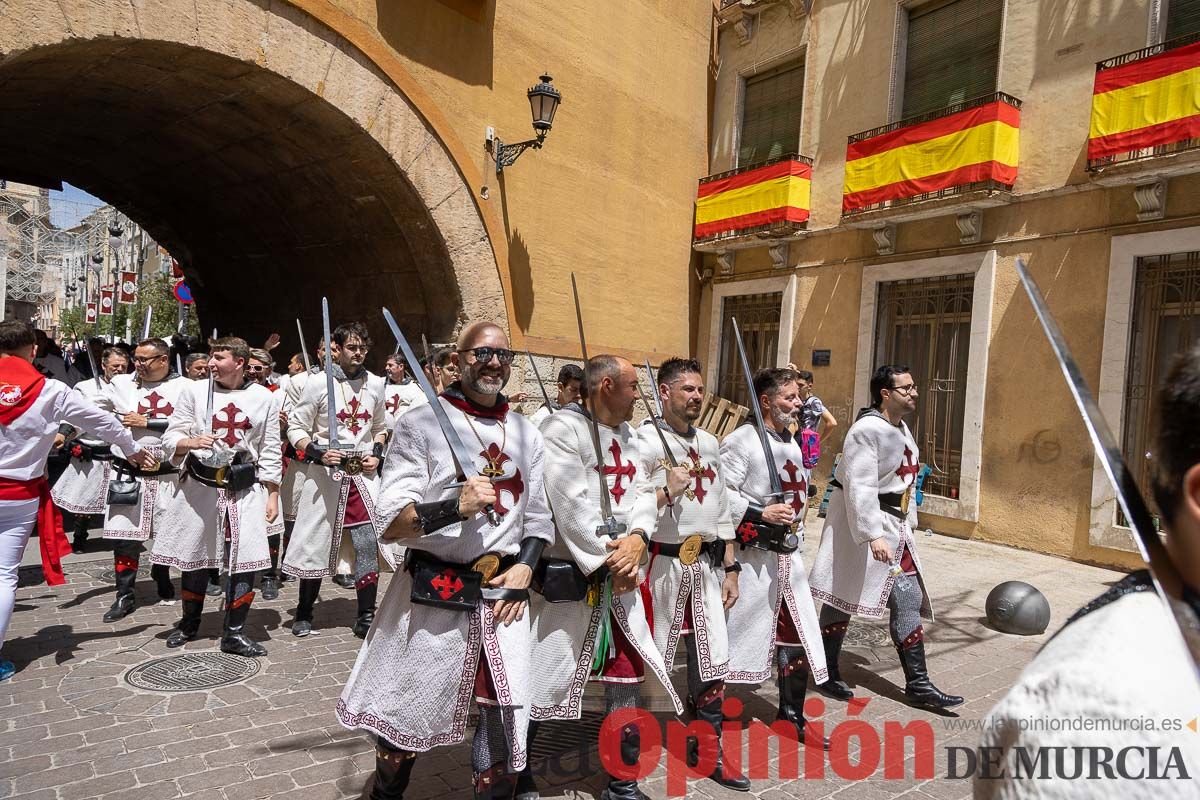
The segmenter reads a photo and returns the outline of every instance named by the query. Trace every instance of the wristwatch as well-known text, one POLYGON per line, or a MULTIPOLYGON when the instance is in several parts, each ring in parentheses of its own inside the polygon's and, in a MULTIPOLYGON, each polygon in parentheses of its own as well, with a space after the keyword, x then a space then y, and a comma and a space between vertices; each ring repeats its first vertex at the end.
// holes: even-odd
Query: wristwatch
POLYGON ((665 484, 662 488, 665 498, 666 505, 669 507, 673 507, 673 499, 670 492, 669 488, 669 484, 665 484))

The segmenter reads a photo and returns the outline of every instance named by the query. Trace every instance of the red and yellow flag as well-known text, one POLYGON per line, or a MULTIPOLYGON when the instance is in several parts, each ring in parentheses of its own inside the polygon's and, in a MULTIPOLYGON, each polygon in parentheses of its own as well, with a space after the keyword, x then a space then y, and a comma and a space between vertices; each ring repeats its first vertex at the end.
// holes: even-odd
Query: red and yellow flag
POLYGON ((725 177, 702 181, 699 187, 696 208, 694 235, 696 239, 704 239, 751 228, 783 222, 803 223, 809 219, 811 165, 798 159, 790 158, 725 177))
POLYGON ((1019 109, 1005 102, 997 101, 848 144, 843 203, 844 213, 890 201, 989 180, 1011 187, 1016 178, 1019 149, 1019 109))
POLYGON ((1097 159, 1159 145, 1163 145, 1200 137, 1200 41, 1113 68, 1098 71, 1095 79, 1087 158, 1097 159))

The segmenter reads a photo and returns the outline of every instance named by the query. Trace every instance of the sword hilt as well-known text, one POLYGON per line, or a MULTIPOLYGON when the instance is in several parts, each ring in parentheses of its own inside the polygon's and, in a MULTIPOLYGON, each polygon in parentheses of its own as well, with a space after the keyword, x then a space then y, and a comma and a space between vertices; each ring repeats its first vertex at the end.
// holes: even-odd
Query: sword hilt
POLYGON ((609 517, 600 524, 597 528, 597 534, 601 536, 607 536, 612 539, 616 539, 622 534, 626 533, 628 529, 625 523, 621 523, 615 520, 615 518, 609 517))
POLYGON ((492 526, 497 527, 500 525, 500 516, 493 506, 490 504, 485 507, 484 512, 489 522, 492 526))

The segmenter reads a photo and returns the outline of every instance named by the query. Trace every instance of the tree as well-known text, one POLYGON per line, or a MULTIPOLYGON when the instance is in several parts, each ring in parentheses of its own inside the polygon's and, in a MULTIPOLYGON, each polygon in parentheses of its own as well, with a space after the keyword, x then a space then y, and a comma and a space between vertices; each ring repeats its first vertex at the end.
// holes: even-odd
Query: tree
MULTIPOLYGON (((131 339, 139 339, 146 309, 152 306, 151 335, 169 340, 177 329, 179 304, 173 293, 175 280, 165 273, 141 278, 137 302, 131 305, 116 304, 113 317, 101 316, 98 323, 85 323, 85 307, 74 307, 63 310, 60 314, 60 331, 75 340, 96 336, 107 337, 115 333, 115 339, 124 339, 126 319, 130 320, 131 339)), ((184 333, 195 336, 199 336, 199 326, 195 314, 189 311, 184 333)))

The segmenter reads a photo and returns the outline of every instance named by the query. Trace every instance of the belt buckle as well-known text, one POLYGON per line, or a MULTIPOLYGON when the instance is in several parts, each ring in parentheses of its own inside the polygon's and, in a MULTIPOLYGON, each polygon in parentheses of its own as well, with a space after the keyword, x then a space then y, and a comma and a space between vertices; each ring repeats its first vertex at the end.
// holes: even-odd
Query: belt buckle
POLYGON ((363 471, 363 455, 356 453, 352 453, 345 456, 340 466, 342 471, 347 475, 354 476, 361 474, 363 471))
POLYGON ((228 477, 229 465, 223 465, 215 469, 213 480, 214 482, 221 486, 227 485, 228 477))
POLYGON ((480 573, 484 582, 490 581, 495 576, 499 569, 500 563, 500 557, 493 553, 487 553, 476 560, 471 566, 471 570, 480 573))
POLYGON ((905 490, 901 497, 900 504, 900 509, 906 518, 910 504, 910 500, 912 491, 912 487, 911 485, 905 489, 905 490))
POLYGON ((703 546, 703 541, 700 535, 694 534, 687 537, 681 544, 679 550, 679 561, 685 566, 690 566, 696 562, 703 546))

